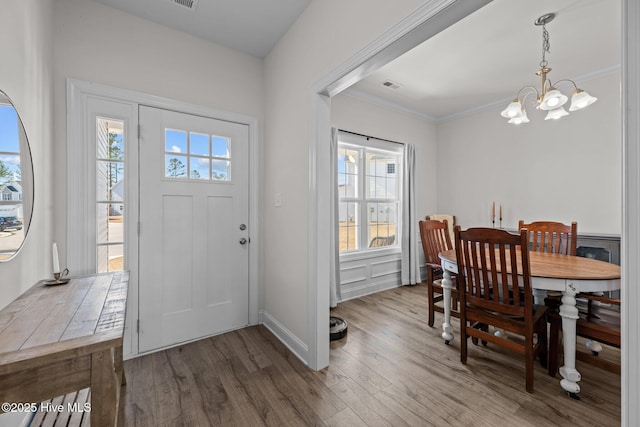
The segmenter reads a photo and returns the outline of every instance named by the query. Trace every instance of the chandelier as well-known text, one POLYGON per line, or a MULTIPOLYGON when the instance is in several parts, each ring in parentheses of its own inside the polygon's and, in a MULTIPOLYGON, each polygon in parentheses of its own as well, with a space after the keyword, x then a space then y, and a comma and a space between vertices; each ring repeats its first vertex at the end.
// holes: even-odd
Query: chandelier
MULTIPOLYGON (((544 120, 558 119, 569 114, 563 106, 569 98, 558 90, 547 76, 551 70, 546 59, 546 54, 550 50, 549 34, 545 26, 555 18, 555 13, 548 13, 539 17, 534 23, 537 26, 542 26, 543 33, 542 54, 542 59, 540 63, 540 68, 536 73, 541 79, 541 88, 539 92, 535 86, 526 86, 520 89, 514 99, 501 114, 504 117, 509 119, 508 123, 516 124, 527 123, 529 122, 526 111, 524 107, 524 102, 529 95, 535 93, 537 98, 537 103, 536 108, 548 112, 544 120)), ((569 111, 576 111, 584 108, 594 103, 597 99, 578 87, 574 81, 569 79, 563 79, 555 82, 555 86, 563 82, 567 82, 572 84, 574 88, 569 111)))

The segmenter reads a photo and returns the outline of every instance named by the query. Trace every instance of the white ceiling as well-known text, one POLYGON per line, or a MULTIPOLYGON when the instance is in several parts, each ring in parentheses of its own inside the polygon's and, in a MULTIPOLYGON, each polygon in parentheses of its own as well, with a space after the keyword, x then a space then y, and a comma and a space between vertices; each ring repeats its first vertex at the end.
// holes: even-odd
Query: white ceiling
POLYGON ((230 48, 244 52, 259 58, 265 57, 286 32, 312 0, 197 0, 193 9, 177 4, 171 0, 95 0, 98 2, 163 25, 185 32, 230 48))
MULTIPOLYGON (((589 79, 617 70, 620 64, 621 15, 620 0, 496 0, 365 78, 347 91, 354 96, 401 109, 428 120, 438 121, 507 101, 515 96, 519 88, 526 85, 540 85, 536 74, 542 54, 542 28, 534 25, 534 20, 545 13, 556 13, 555 19, 547 25, 551 49, 546 59, 553 70, 548 76, 553 82, 565 78, 574 79, 584 89, 589 91, 589 79), (386 79, 401 84, 399 89, 390 89, 381 85, 386 79)), ((266 56, 312 0, 198 0, 194 11, 167 0, 95 0, 102 3, 141 17, 261 58, 266 56)), ((572 87, 560 85, 559 89, 567 93, 572 87)))
MULTIPOLYGON (((553 82, 566 78, 572 79, 585 90, 589 92, 588 79, 614 71, 620 66, 621 14, 619 0, 496 0, 370 75, 348 90, 355 95, 373 101, 381 100, 435 121, 440 121, 470 111, 501 103, 507 104, 524 85, 540 86, 540 78, 534 74, 540 67, 542 51, 542 28, 533 24, 539 16, 551 12, 556 13, 555 19, 546 26, 550 36, 550 52, 546 58, 553 70, 548 76, 553 82), (390 79, 402 87, 391 89, 380 84, 390 79)), ((560 84, 557 88, 570 95, 573 88, 570 84, 560 84)))

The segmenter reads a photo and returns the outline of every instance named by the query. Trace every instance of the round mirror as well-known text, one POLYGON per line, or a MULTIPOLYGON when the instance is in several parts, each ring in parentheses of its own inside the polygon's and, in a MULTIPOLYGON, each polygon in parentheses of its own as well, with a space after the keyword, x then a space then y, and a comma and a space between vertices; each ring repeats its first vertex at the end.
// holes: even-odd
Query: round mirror
POLYGON ((0 262, 7 261, 14 257, 23 245, 29 226, 33 209, 33 171, 31 153, 25 131, 21 120, 11 100, 4 92, 0 90, 0 262))

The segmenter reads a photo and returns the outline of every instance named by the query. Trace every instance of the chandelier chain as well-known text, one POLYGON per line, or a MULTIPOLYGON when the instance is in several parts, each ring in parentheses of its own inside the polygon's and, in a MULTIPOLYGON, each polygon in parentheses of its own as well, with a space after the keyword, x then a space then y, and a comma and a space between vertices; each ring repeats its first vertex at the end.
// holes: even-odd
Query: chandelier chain
POLYGON ((550 53, 550 47, 549 34, 547 30, 545 25, 542 25, 543 33, 542 54, 542 60, 540 63, 541 68, 547 67, 548 63, 546 60, 546 53, 550 53))

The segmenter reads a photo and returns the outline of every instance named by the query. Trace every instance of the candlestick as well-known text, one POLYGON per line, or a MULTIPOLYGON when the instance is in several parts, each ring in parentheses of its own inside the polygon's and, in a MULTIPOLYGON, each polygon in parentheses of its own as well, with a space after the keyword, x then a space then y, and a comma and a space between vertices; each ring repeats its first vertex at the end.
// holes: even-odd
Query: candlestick
POLYGON ((502 220, 502 206, 500 203, 499 212, 499 218, 501 222, 502 220))
POLYGON ((495 200, 492 204, 492 222, 495 222, 495 200))
POLYGON ((52 257, 53 269, 53 273, 60 273, 59 257, 58 255, 57 244, 54 242, 52 246, 52 257))

